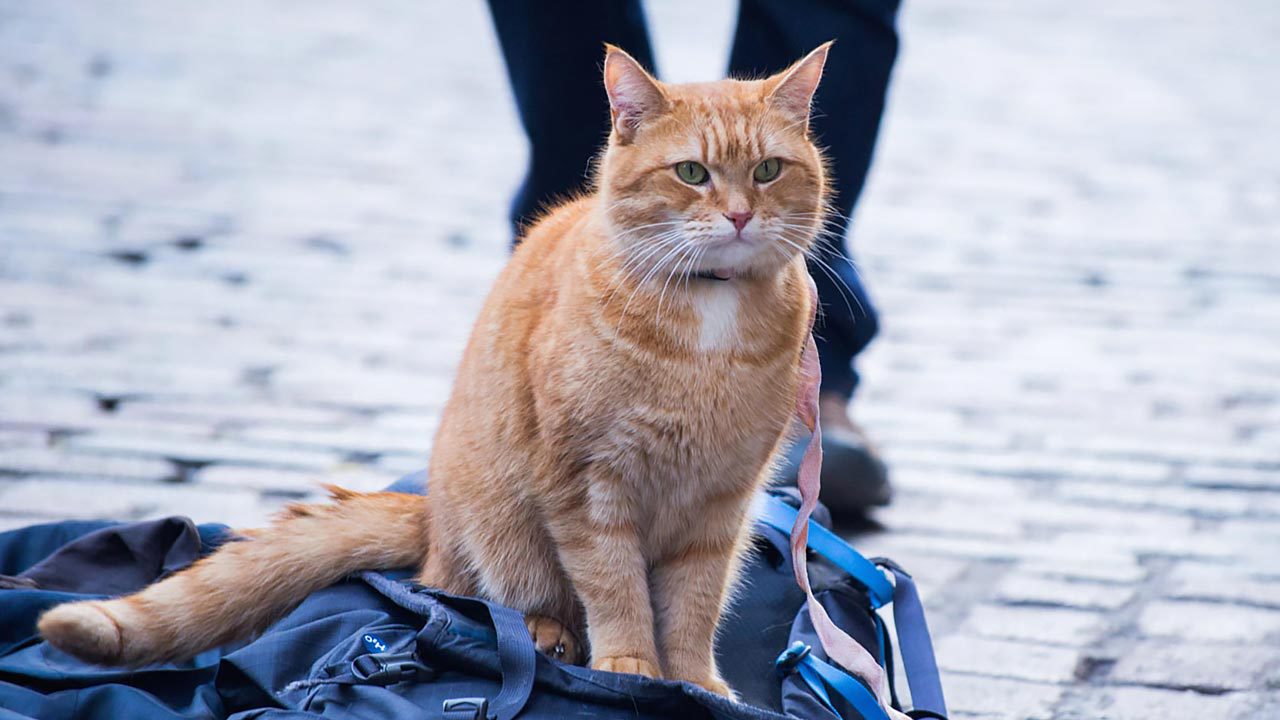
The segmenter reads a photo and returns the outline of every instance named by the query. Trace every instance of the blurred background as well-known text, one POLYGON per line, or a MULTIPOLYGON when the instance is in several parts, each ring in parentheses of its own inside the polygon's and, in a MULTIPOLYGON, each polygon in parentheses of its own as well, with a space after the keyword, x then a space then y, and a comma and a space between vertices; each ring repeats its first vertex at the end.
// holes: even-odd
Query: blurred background
MULTIPOLYGON (((857 544, 867 555, 889 554, 915 573, 926 595, 951 703, 960 718, 1226 718, 1280 714, 1280 123, 1280 6, 1270 0, 905 1, 899 21, 903 44, 870 182, 859 206, 851 245, 881 313, 882 334, 862 358, 857 415, 884 447, 898 495, 857 544)), ((527 157, 489 15, 483 3, 395 1, 87 2, 0 0, 0 530, 68 517, 137 519, 179 514, 237 525, 260 524, 280 503, 312 496, 318 479, 370 490, 425 464, 435 423, 471 321, 511 241, 506 211, 527 157)), ((732 1, 645 3, 664 80, 714 79, 723 75, 736 9, 732 1)))

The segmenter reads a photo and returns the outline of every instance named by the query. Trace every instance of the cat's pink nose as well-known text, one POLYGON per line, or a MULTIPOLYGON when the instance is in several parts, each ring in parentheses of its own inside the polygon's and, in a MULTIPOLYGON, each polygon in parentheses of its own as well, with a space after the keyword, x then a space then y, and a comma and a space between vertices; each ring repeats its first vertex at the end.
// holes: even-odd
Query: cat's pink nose
POLYGON ((739 234, 745 226, 753 217, 753 212, 749 211, 736 211, 724 213, 725 217, 732 222, 739 234))

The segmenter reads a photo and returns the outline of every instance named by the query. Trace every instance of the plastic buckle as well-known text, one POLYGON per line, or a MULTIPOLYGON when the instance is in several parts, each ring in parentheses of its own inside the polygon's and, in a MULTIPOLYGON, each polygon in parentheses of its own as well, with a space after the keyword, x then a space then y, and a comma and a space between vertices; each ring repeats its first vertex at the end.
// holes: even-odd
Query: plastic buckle
POLYGON ((457 698, 446 700, 442 704, 442 720, 487 720, 488 710, 488 702, 486 698, 457 698))
POLYGON ((419 661, 413 652, 394 654, 370 654, 357 657, 352 662, 352 673, 358 679, 364 682, 380 685, 389 685, 408 680, 432 680, 436 673, 430 668, 419 661))
POLYGON ((775 669, 781 678, 790 675, 799 666, 801 662, 811 654, 812 650, 811 646, 801 641, 797 640, 782 652, 775 661, 775 669))

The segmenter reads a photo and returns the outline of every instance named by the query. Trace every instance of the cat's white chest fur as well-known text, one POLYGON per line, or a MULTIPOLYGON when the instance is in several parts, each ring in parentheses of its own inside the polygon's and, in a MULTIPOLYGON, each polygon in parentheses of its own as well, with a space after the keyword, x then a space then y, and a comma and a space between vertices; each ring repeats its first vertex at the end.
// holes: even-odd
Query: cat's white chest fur
POLYGON ((694 294, 693 303, 700 320, 700 326, 698 339, 699 349, 705 351, 725 349, 737 343, 738 337, 738 325, 739 295, 737 288, 730 282, 713 281, 709 286, 694 294))

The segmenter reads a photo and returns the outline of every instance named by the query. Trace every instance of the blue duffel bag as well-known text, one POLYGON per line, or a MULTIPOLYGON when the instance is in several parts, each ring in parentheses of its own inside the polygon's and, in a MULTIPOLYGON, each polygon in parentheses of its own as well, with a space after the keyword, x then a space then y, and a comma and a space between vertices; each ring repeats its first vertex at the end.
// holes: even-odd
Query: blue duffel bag
MULTIPOLYGON (((257 639, 240 646, 202 654, 190 662, 151 667, 134 672, 95 667, 66 656, 34 636, 34 619, 40 610, 58 602, 129 591, 132 586, 95 590, 92 581, 77 583, 73 593, 23 585, 21 574, 34 565, 45 583, 59 562, 41 562, 59 542, 71 541, 58 556, 72 558, 80 575, 100 548, 119 548, 106 575, 119 577, 128 559, 143 569, 130 583, 147 583, 212 549, 210 528, 177 518, 150 524, 32 528, 0 535, 0 574, 15 576, 0 593, 0 720, 18 717, 55 718, 392 718, 683 718, 725 720, 882 720, 885 716, 864 684, 825 659, 793 577, 788 545, 797 499, 784 492, 760 499, 759 539, 744 564, 743 587, 726 614, 717 647, 720 670, 743 699, 738 704, 688 684, 598 671, 560 663, 535 651, 520 613, 476 598, 458 597, 414 585, 404 573, 368 572, 315 594, 257 639), (30 552, 32 545, 44 543, 48 552, 30 552)), ((876 610, 892 602, 899 650, 913 701, 912 718, 945 718, 945 707, 920 604, 910 577, 890 563, 874 566, 815 521, 810 520, 810 577, 816 597, 836 623, 885 665, 894 657, 889 635, 876 610)), ((392 488, 422 491, 421 477, 410 476, 392 488)))

